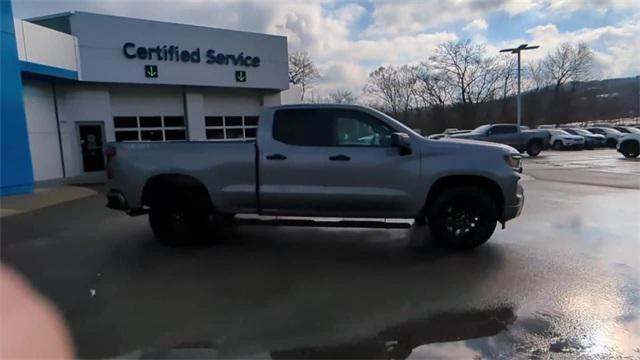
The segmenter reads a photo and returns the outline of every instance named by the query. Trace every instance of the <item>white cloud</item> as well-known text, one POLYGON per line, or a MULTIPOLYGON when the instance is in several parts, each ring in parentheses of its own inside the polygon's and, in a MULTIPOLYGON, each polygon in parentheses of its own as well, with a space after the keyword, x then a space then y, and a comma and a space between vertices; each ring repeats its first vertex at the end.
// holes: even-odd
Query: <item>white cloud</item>
POLYGON ((522 43, 527 43, 535 45, 541 45, 540 49, 527 52, 523 55, 527 61, 540 59, 558 46, 565 42, 576 44, 584 42, 594 51, 594 76, 603 78, 629 76, 640 74, 640 62, 638 62, 638 54, 640 54, 640 42, 636 39, 640 39, 640 21, 634 19, 618 24, 592 28, 583 28, 575 31, 561 32, 555 24, 540 25, 527 30, 531 38, 525 39, 521 38, 501 42, 498 47, 508 47, 522 43))
POLYGON ((479 19, 475 19, 466 25, 463 29, 465 31, 472 33, 481 31, 485 31, 488 27, 489 26, 487 22, 483 19, 481 18, 477 18, 479 19))
POLYGON ((550 0, 547 10, 556 13, 569 13, 581 10, 594 10, 600 13, 602 13, 613 10, 619 11, 624 10, 640 9, 640 2, 636 0, 550 0))
POLYGON ((372 25, 365 35, 371 37, 422 32, 438 26, 459 21, 469 21, 480 18, 495 12, 503 11, 512 16, 542 6, 542 0, 503 0, 489 1, 467 0, 439 1, 425 1, 397 0, 395 1, 375 1, 375 9, 372 15, 373 19, 372 25))

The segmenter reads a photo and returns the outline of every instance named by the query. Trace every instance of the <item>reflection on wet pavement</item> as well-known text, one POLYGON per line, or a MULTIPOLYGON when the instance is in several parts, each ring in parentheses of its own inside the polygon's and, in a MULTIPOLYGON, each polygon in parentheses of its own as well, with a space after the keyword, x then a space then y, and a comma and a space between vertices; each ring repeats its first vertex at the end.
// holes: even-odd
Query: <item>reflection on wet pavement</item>
POLYGON ((597 149, 599 150, 579 151, 546 151, 536 158, 526 157, 524 163, 525 169, 547 169, 552 168, 575 169, 582 169, 624 174, 633 174, 640 175, 640 158, 636 158, 628 159, 613 149, 597 149))
POLYGON ((289 350, 272 351, 270 356, 274 359, 313 359, 334 358, 341 359, 364 358, 387 359, 405 359, 409 357, 414 349, 422 345, 439 342, 457 341, 494 335, 506 329, 516 319, 512 307, 506 306, 491 310, 458 312, 460 313, 441 313, 424 319, 412 320, 383 330, 373 336, 361 339, 357 339, 347 343, 335 345, 308 347, 289 350))

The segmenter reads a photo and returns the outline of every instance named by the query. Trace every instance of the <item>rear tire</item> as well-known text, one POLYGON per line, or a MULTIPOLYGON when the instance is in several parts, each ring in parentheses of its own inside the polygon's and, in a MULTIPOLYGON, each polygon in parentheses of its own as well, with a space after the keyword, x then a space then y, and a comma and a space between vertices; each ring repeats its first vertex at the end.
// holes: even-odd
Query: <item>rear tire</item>
POLYGON ((196 244, 202 242, 206 237, 209 212, 203 204, 188 193, 180 192, 176 192, 169 198, 151 207, 149 215, 149 223, 156 238, 162 243, 169 246, 184 246, 196 244))
POLYGON ((607 139, 606 143, 607 147, 612 148, 616 148, 617 142, 615 139, 607 139))
POLYGON ((494 200, 487 191, 476 187, 468 186, 461 186, 446 190, 436 197, 428 207, 427 215, 430 228, 435 238, 435 242, 440 246, 456 249, 472 249, 486 242, 494 232, 498 218, 498 209, 494 200))
POLYGON ((640 152, 640 143, 633 141, 625 141, 621 143, 620 148, 620 152, 627 158, 633 158, 638 157, 638 156, 640 152))
POLYGON ((563 145, 561 141, 560 140, 556 140, 553 144, 553 149, 556 150, 561 150, 563 149, 563 145))
POLYGON ((542 150, 542 144, 538 141, 532 141, 527 144, 527 146, 526 151, 529 156, 534 157, 538 156, 539 154, 542 150))

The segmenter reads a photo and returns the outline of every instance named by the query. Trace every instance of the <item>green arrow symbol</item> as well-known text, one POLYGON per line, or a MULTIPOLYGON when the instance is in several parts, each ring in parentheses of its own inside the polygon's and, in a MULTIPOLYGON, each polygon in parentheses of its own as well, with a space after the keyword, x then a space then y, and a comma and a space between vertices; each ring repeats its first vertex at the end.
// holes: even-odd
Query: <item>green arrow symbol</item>
POLYGON ((240 70, 237 74, 237 81, 242 82, 246 81, 246 73, 241 71, 240 70))
POLYGON ((152 77, 156 76, 157 72, 155 71, 153 67, 149 67, 148 71, 147 72, 148 75, 152 77))

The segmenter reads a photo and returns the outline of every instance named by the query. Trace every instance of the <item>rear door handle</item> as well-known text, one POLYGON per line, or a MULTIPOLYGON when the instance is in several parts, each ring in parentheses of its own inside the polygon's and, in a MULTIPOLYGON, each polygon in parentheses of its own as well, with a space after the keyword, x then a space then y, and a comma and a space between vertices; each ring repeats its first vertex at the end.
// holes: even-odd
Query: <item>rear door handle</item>
POLYGON ((271 154, 266 156, 266 159, 271 160, 284 160, 288 158, 284 155, 280 154, 271 154))
POLYGON ((331 156, 330 155, 329 160, 334 161, 349 161, 350 159, 350 157, 345 155, 339 154, 341 155, 337 155, 331 156))

